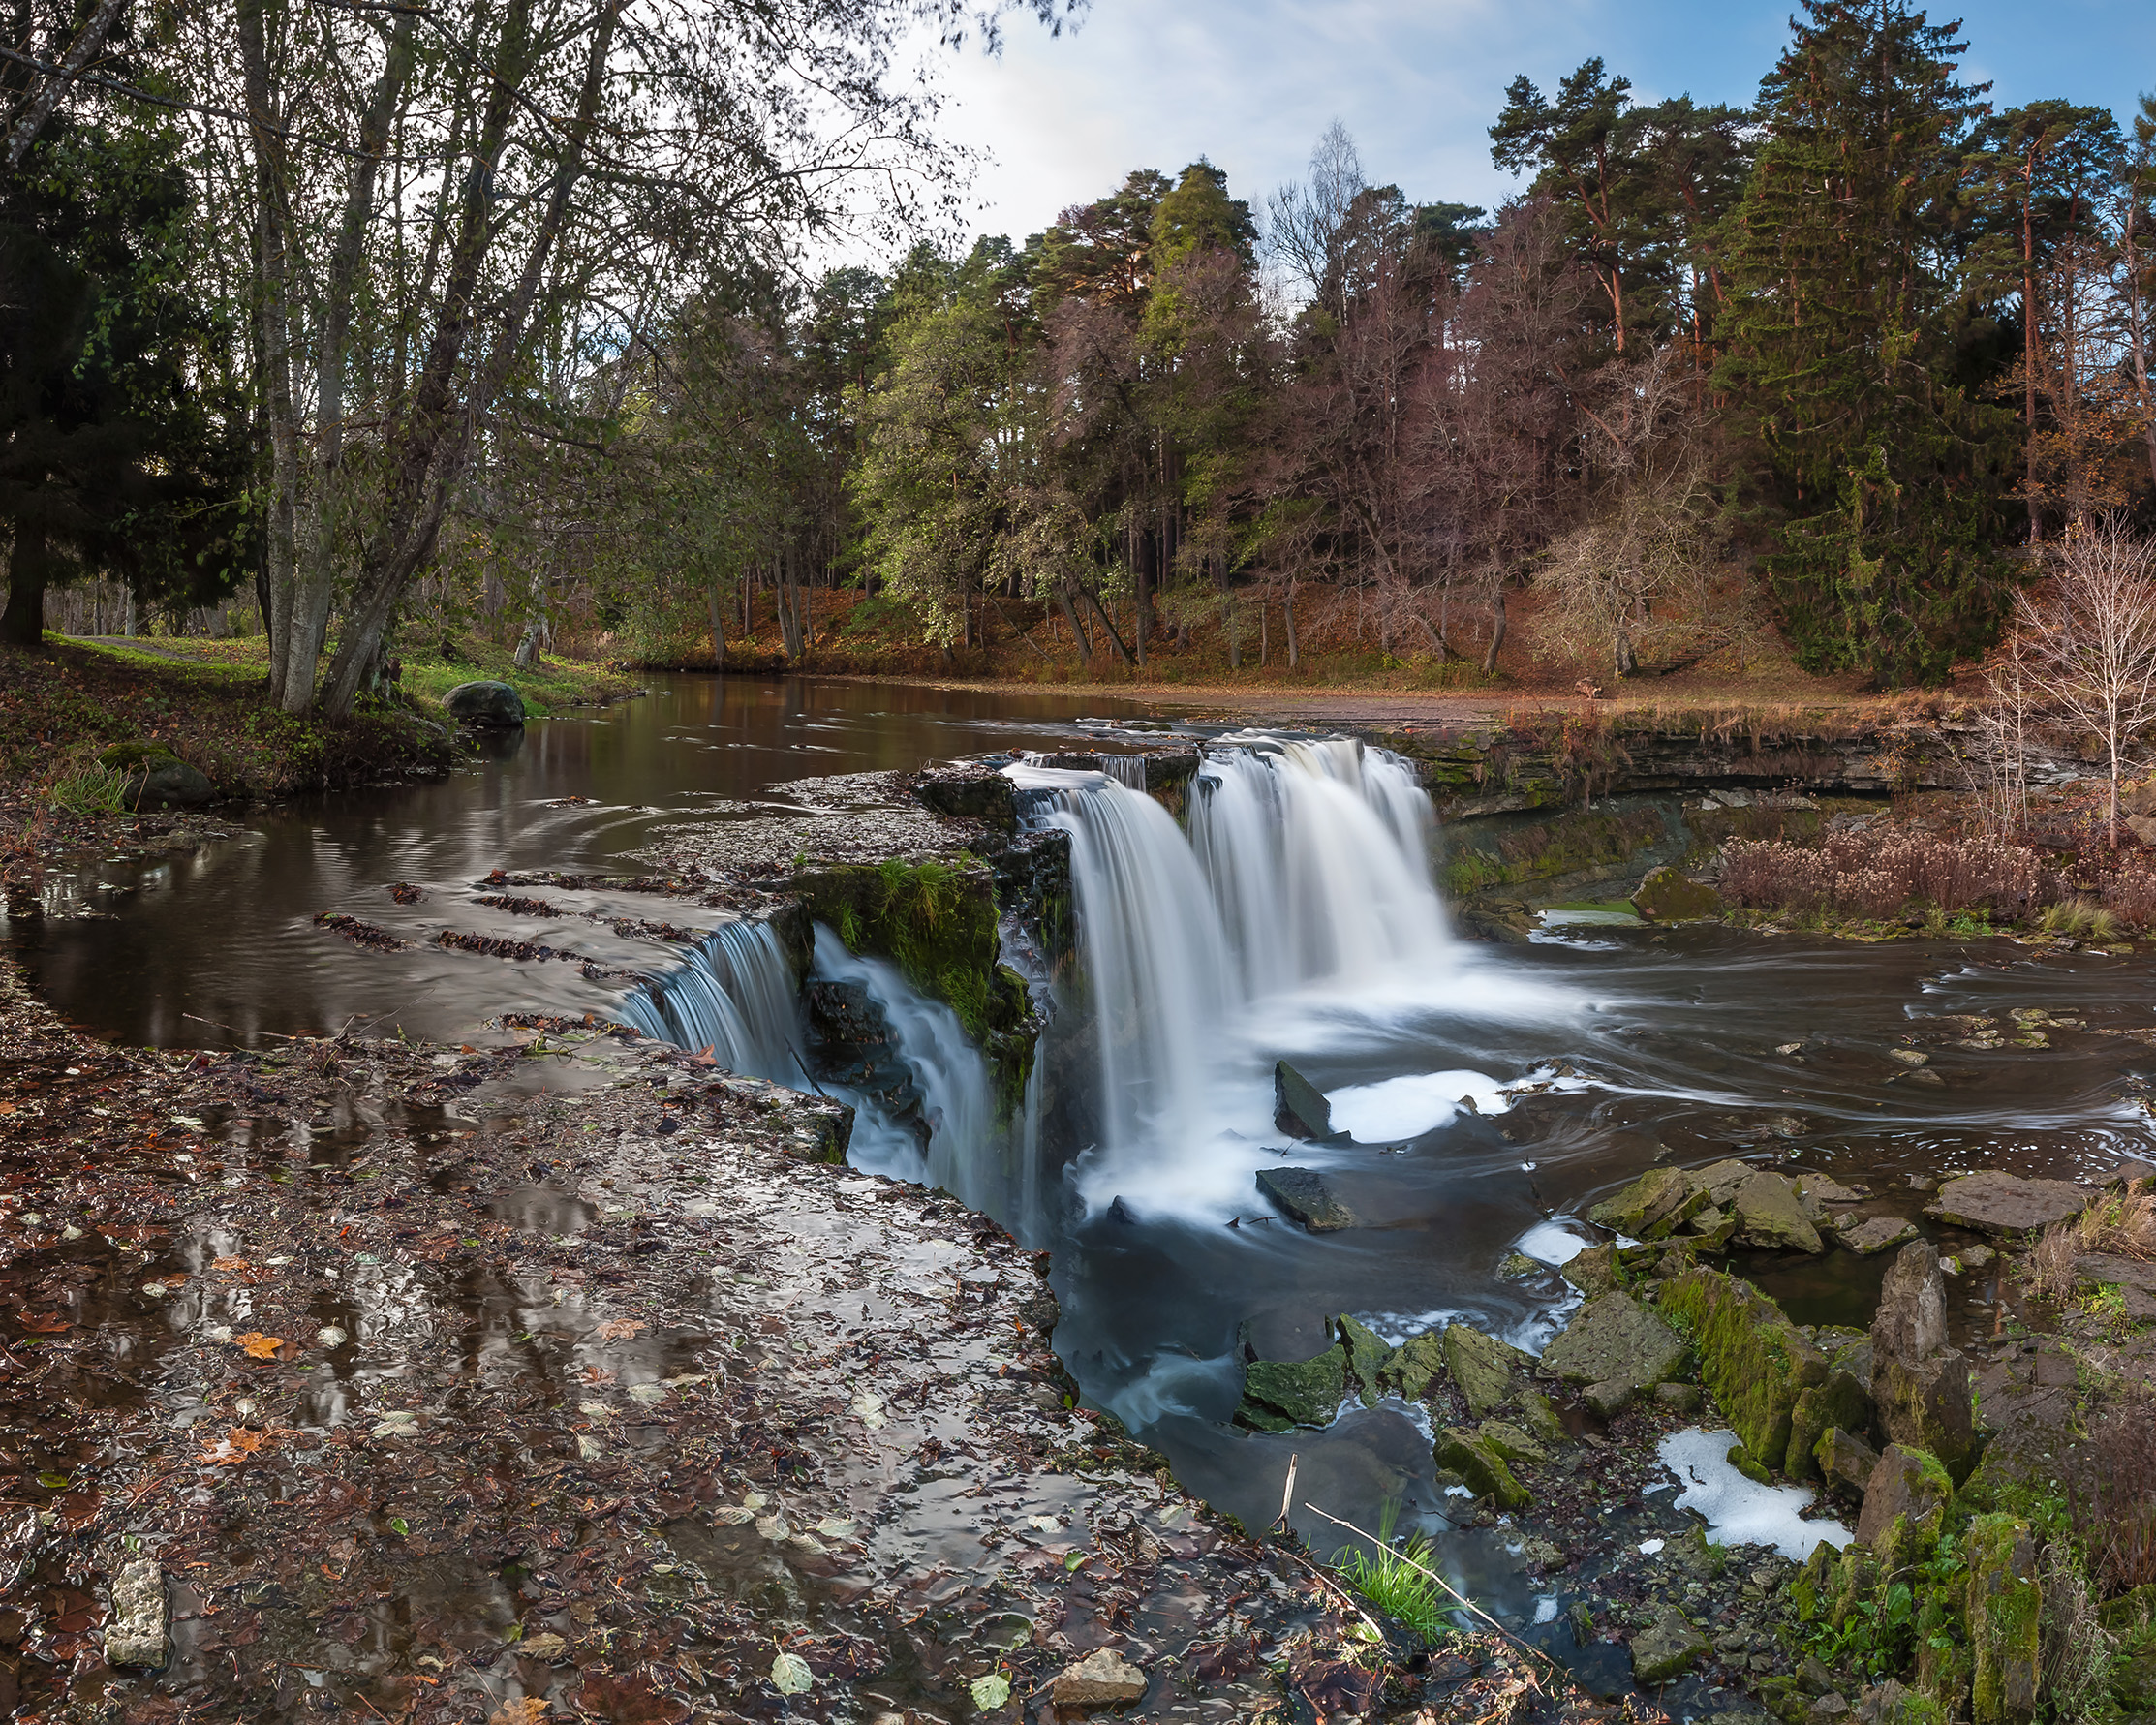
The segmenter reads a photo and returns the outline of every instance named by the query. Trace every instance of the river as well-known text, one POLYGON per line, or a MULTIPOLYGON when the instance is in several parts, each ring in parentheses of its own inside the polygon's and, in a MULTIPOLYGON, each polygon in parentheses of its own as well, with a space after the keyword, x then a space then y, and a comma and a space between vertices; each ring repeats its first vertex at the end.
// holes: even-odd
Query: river
MULTIPOLYGON (((660 677, 649 699, 535 724, 444 782, 264 811, 236 838, 176 862, 107 860, 49 881, 40 913, 7 929, 37 987, 73 1022, 121 1043, 245 1045, 353 1022, 454 1042, 503 1011, 619 1011, 623 990, 566 963, 505 964, 417 943, 443 926, 572 945, 601 968, 654 970, 652 943, 613 934, 605 917, 651 914, 649 902, 572 892, 552 934, 477 903, 492 869, 607 873, 681 822, 816 812, 797 782, 996 751, 1147 747, 1167 727, 1215 747, 1210 814, 1181 834, 1154 803, 1099 776, 1017 772, 1039 819, 1062 819, 1077 838, 1081 932, 1113 1034, 1063 1013, 1050 1035, 1100 1078, 1085 1142, 948 1143, 945 1158, 1032 1156, 1025 1214, 999 1217, 1054 1254, 1059 1353, 1088 1394, 1170 1457, 1185 1484, 1257 1527, 1274 1520, 1292 1455, 1302 1499, 1373 1521, 1385 1502, 1440 1536, 1451 1526, 1420 1411, 1392 1402, 1278 1437, 1234 1430, 1242 1338, 1267 1358, 1299 1359, 1325 1347, 1334 1314, 1356 1313, 1393 1340, 1457 1317, 1537 1349, 1576 1303, 1555 1267, 1583 1232, 1567 1220, 1659 1160, 1693 1165, 1740 1155, 1868 1188, 1867 1211, 1916 1219, 1949 1251, 1963 1241, 1922 1220, 1927 1186, 1959 1169, 2094 1175, 2149 1146, 2145 1094, 2156 1052, 2116 1032, 2152 1028, 2145 961, 2037 950, 2005 940, 1856 943, 1563 918, 1516 946, 1462 939, 1432 894, 1416 794, 1380 773, 1319 793, 1249 777, 1289 772, 1276 744, 1127 703, 834 682, 660 677), (1284 1155, 1326 1174, 1363 1225, 1313 1238, 1273 1215, 1250 1176, 1284 1155), (1354 1142, 1288 1151, 1271 1126, 1273 1062, 1288 1060, 1328 1094, 1354 1142), (323 909, 353 913, 416 944, 392 956, 358 949, 310 926, 323 909), (2025 1037, 2010 1015, 2031 1007, 2070 1024, 2025 1037), (1130 979, 1105 983, 1114 917, 1130 979), (2005 1032, 1978 1046, 1957 1015, 1988 1016, 2005 1032), (1889 1053, 1913 1042, 1930 1057, 1920 1078, 1889 1053), (1268 846, 1278 878, 1250 875, 1268 846), (1140 823, 1109 844, 1108 817, 1140 823)), ((1740 1254, 1736 1264, 1804 1323, 1867 1323, 1886 1258, 1740 1254)), ((1531 1605, 1492 1540, 1456 1539, 1454 1564, 1499 1611, 1526 1620, 1531 1605)), ((1957 1282, 1953 1326, 1964 1337, 1998 1324, 1995 1279, 1957 1282)), ((888 1142, 867 1133, 857 1154, 891 1168, 888 1142)))

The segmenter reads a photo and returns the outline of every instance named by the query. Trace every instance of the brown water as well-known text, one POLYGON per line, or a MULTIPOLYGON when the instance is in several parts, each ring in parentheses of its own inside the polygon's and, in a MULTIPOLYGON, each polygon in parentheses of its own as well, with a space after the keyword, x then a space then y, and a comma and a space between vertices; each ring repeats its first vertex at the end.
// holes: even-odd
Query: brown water
POLYGON ((679 955, 618 936, 582 914, 662 918, 649 898, 549 892, 570 918, 548 926, 476 904, 490 870, 641 873, 630 856, 669 823, 809 812, 783 787, 810 777, 895 769, 1000 748, 1045 747, 1087 735, 1084 718, 1142 718, 1139 704, 1055 694, 1012 694, 811 678, 763 679, 655 676, 649 696, 481 739, 482 757, 438 783, 303 800, 247 816, 244 836, 176 859, 110 857, 50 876, 38 900, 0 913, 0 924, 39 992, 71 1021, 106 1038, 134 1045, 261 1046, 266 1036, 334 1030, 356 1018, 420 1037, 455 1040, 505 1010, 581 1012, 608 1005, 620 990, 594 986, 571 962, 515 962, 426 947, 388 957, 354 947, 312 924, 319 911, 340 911, 422 942, 446 928, 569 947, 610 968, 662 969, 679 955), (425 897, 407 908, 388 895, 394 881, 419 886, 425 897))

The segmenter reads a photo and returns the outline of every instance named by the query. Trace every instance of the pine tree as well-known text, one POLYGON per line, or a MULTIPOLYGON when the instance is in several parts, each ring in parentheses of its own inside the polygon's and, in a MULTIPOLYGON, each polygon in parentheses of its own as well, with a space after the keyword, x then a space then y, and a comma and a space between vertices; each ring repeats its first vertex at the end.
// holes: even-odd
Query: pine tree
POLYGON ((1736 297, 1723 328, 1730 347, 1717 374, 1752 447, 1771 584, 1801 663, 1815 672, 1861 668, 1885 687, 1942 680, 1956 656, 1979 649, 1994 635, 2012 593, 2011 566, 1998 550, 2015 440, 2013 418, 1955 383, 1951 311, 1957 286, 1948 245, 1963 175, 1963 143, 1983 92, 1955 80, 1956 33, 1891 0, 1806 0, 1791 45, 1761 88, 1765 139, 1724 251, 1736 297))

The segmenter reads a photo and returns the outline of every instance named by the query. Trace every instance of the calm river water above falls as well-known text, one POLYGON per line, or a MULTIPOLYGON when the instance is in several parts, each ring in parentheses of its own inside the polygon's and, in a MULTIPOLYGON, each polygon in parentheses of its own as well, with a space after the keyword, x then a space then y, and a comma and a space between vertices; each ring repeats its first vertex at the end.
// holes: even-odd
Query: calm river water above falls
MULTIPOLYGON (((1546 1264, 1564 1254, 1565 1219, 1660 1159, 1697 1165, 1729 1155, 1770 1156, 1871 1187, 1875 1212, 1919 1217, 1923 1180, 1991 1164, 2023 1173, 2098 1172, 2149 1145, 2142 1095, 2156 1051, 2110 1032, 2153 1025, 2147 960, 2045 954, 2002 940, 1859 945, 1723 932, 1577 925, 1512 947, 1458 940, 1432 905, 1423 933, 1314 985, 1191 976, 1187 930, 1153 939, 1169 989, 1198 1022, 1122 1027, 1192 1077, 1176 1114, 1101 1126, 1120 1144, 1036 1146, 1047 1184, 1032 1215, 1003 1218, 1053 1248, 1065 1315, 1056 1345, 1087 1391, 1170 1455, 1186 1484, 1257 1526, 1277 1514, 1289 1455, 1300 1456, 1299 1496, 1368 1518, 1389 1497, 1440 1529, 1426 1425, 1399 1404, 1348 1412, 1326 1432, 1265 1437, 1233 1431, 1241 1327, 1269 1358, 1301 1358, 1322 1348, 1332 1313, 1358 1313, 1396 1338, 1458 1315, 1537 1347, 1570 1307, 1555 1270, 1501 1274, 1516 1249, 1546 1264), (1366 1225, 1316 1239, 1271 1218, 1247 1179, 1269 1155, 1270 1063, 1285 1057, 1328 1092, 1361 1143, 1293 1155, 1326 1171, 1366 1225), (2039 1046, 1971 1049, 1947 1014, 2006 1015, 2020 1006, 2081 1020, 2039 1046), (1887 1053, 1914 1036, 1939 1082, 1916 1082, 1887 1053)), ((320 909, 343 910, 415 938, 444 927, 557 940, 608 964, 651 970, 655 951, 587 919, 548 933, 475 904, 488 870, 617 871, 665 824, 801 810, 788 782, 994 751, 1143 744, 1098 723, 1150 718, 1142 705, 846 684, 661 678, 650 700, 539 724, 444 783, 264 813, 243 837, 174 863, 109 862, 50 885, 44 913, 8 930, 36 983, 67 1017, 114 1040, 194 1046, 334 1028, 357 1014, 452 1041, 502 1011, 609 1009, 621 997, 570 964, 504 964, 422 947, 391 956, 360 951, 309 926, 320 909), (391 904, 389 882, 422 887, 416 908, 391 904)), ((1886 1261, 1837 1252, 1817 1260, 1754 1258, 1740 1264, 1802 1322, 1866 1323, 1886 1261)), ((1958 1283, 1958 1327, 1989 1330, 1993 1283, 1958 1283)), ((1260 917, 1209 962, 1250 972, 1268 929, 1260 917)), ((570 909, 652 916, 652 902, 549 892, 570 909)), ((1304 897, 1307 916, 1369 917, 1373 903, 1304 897)), ((1498 1574, 1483 1572, 1491 1598, 1525 1613, 1498 1574)), ((1008 1162, 1019 1144, 973 1149, 1008 1162)))

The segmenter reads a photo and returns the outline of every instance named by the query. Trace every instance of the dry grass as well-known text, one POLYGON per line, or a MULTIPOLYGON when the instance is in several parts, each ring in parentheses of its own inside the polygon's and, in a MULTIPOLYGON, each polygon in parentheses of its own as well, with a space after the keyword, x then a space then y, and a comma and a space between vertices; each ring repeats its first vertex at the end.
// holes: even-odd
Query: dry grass
POLYGON ((2156 1261, 2156 1194, 2149 1180, 2133 1181, 2116 1195, 2098 1200, 2078 1217, 2053 1224, 2039 1237, 2032 1251, 2025 1282, 2031 1291, 2055 1306, 2072 1300, 2077 1284, 2076 1263, 2082 1254, 2101 1253, 2142 1262, 2156 1261))
POLYGON ((2156 1394, 2138 1384, 2126 1390, 2089 1421, 2086 1437, 2066 1454, 2063 1482, 2076 1540, 2087 1554, 2087 1570, 2102 1597, 2114 1597, 2156 1580, 2156 1394))

